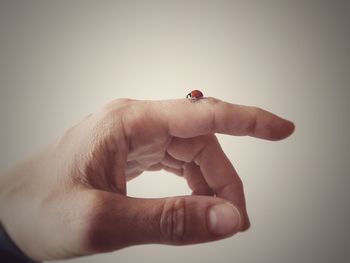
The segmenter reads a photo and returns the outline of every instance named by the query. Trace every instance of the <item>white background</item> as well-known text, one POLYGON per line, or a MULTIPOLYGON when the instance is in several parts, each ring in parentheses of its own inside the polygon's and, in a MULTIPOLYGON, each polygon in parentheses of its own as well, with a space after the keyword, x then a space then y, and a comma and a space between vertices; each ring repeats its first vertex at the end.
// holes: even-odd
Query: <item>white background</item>
MULTIPOLYGON (((219 136, 220 142, 241 176, 244 183, 252 226, 249 231, 219 242, 183 247, 148 245, 124 249, 113 253, 71 260, 67 262, 235 262, 350 262, 349 160, 350 39, 349 30, 350 7, 347 1, 8 1, 0 0, 0 169, 4 170, 48 144, 67 129, 111 99, 123 97, 158 100, 184 97, 192 89, 200 89, 208 96, 213 96, 234 103, 259 106, 294 121, 296 125, 296 133, 282 142, 268 142, 246 137, 219 136)), ((189 190, 182 179, 162 172, 146 174, 128 184, 128 191, 131 196, 152 197, 188 194, 189 190)))

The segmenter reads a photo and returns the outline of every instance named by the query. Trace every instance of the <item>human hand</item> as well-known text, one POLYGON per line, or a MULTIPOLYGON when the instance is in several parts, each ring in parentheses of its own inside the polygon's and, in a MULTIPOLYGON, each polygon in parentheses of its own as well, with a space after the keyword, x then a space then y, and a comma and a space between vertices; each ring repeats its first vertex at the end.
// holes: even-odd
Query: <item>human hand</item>
POLYGON ((214 133, 221 133, 233 135, 247 135, 270 140, 280 140, 290 135, 294 129, 294 124, 258 108, 229 104, 213 98, 205 98, 192 103, 185 99, 164 101, 141 101, 122 99, 111 102, 70 129, 60 138, 37 155, 0 176, 0 220, 9 235, 25 254, 36 260, 60 259, 116 250, 128 246, 147 243, 186 244, 205 242, 224 238, 249 228, 249 221, 246 209, 242 183, 231 163, 222 150, 214 133), (185 178, 193 192, 193 196, 188 196, 154 199, 131 198, 126 195, 126 182, 146 171, 162 169, 167 170, 185 178))

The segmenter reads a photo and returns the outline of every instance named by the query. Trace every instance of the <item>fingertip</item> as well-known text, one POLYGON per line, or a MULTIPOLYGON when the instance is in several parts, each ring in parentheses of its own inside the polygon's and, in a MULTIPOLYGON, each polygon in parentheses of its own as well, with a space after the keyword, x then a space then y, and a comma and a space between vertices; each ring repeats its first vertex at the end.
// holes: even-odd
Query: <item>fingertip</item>
POLYGON ((244 232, 248 230, 250 227, 251 226, 250 221, 247 215, 244 217, 244 220, 242 228, 241 228, 240 232, 244 232))
POLYGON ((276 140, 281 140, 286 138, 293 134, 295 130, 295 126, 294 123, 288 120, 283 120, 284 122, 281 128, 280 137, 276 140))
POLYGON ((294 123, 288 120, 284 119, 280 119, 272 125, 271 126, 267 126, 266 132, 266 136, 264 135, 261 137, 269 140, 276 141, 282 140, 290 136, 294 132, 295 128, 295 127, 294 123))
POLYGON ((294 122, 287 120, 288 125, 289 135, 288 136, 294 133, 295 129, 295 125, 294 122))
POLYGON ((242 219, 241 225, 239 231, 239 232, 243 232, 247 231, 250 227, 251 226, 249 217, 245 204, 239 206, 236 204, 232 202, 230 203, 240 212, 241 216, 241 221, 242 219))

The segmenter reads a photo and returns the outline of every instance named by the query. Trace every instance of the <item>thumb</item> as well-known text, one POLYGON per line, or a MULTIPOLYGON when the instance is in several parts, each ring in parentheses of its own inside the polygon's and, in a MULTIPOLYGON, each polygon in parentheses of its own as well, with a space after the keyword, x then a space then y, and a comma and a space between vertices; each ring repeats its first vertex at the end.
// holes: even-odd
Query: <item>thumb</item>
POLYGON ((153 243, 182 245, 206 242, 220 239, 231 236, 241 230, 243 224, 242 213, 236 206, 221 198, 205 196, 188 196, 152 199, 133 198, 117 194, 104 192, 101 204, 95 212, 95 218, 89 235, 90 247, 94 252, 103 252, 116 250, 128 246, 139 244, 153 243))

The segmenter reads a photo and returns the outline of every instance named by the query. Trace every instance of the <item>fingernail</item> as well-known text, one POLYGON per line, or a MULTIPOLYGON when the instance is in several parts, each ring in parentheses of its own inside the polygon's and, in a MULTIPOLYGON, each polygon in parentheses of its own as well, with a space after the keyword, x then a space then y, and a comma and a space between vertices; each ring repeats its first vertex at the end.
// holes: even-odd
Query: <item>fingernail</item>
POLYGON ((208 226, 210 232, 215 235, 225 235, 237 233, 240 230, 242 221, 241 216, 237 208, 232 205, 233 204, 225 203, 224 204, 220 204, 210 207, 207 214, 208 226))

